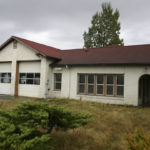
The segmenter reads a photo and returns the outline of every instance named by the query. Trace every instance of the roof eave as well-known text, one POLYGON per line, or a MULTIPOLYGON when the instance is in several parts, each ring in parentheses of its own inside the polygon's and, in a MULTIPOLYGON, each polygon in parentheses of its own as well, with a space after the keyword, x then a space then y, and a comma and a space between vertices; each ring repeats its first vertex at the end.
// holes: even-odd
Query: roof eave
POLYGON ((142 62, 137 63, 101 63, 93 64, 95 63, 87 64, 56 64, 54 63, 50 65, 55 67, 56 66, 67 66, 65 65, 72 66, 125 66, 123 65, 131 66, 135 66, 140 65, 141 66, 146 65, 150 65, 150 62, 146 63, 140 63, 142 62))

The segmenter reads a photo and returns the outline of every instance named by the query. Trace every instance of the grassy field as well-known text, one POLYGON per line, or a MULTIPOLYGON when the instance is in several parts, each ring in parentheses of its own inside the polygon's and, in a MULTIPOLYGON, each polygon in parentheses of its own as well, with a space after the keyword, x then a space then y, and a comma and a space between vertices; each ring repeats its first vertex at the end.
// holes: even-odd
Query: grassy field
MULTIPOLYGON (((72 111, 73 112, 89 113, 93 114, 93 117, 91 118, 92 122, 87 125, 86 127, 82 127, 74 130, 70 130, 66 132, 60 131, 53 131, 52 136, 55 140, 57 146, 56 150, 125 150, 127 147, 127 143, 126 138, 127 134, 132 133, 135 129, 136 128, 141 128, 145 130, 146 132, 150 134, 150 108, 140 108, 124 106, 119 106, 109 105, 98 103, 81 101, 57 99, 53 99, 43 103, 49 103, 50 105, 54 104, 72 111)), ((0 101, 0 108, 3 109, 10 109, 14 108, 17 104, 23 102, 20 100, 6 100, 4 101, 0 101)))

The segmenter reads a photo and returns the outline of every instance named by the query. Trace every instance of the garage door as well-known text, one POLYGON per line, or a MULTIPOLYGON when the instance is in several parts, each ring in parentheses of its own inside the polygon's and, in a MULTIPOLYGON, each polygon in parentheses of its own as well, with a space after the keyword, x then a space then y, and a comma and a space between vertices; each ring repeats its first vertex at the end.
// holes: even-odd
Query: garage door
POLYGON ((8 94, 9 95, 10 94, 11 84, 11 63, 0 63, 0 94, 8 94))
POLYGON ((19 78, 18 95, 21 96, 38 97, 40 96, 40 62, 20 62, 19 65, 19 78))

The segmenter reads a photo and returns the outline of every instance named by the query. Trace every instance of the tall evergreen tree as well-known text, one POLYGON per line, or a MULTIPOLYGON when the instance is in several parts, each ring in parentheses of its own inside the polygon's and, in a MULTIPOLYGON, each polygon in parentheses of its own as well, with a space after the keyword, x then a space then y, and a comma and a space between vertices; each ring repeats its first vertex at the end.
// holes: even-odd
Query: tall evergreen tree
POLYGON ((101 47, 114 45, 118 44, 119 45, 123 45, 123 39, 120 39, 119 35, 120 33, 120 24, 118 21, 120 15, 118 9, 115 10, 115 12, 111 6, 111 3, 102 3, 102 11, 101 13, 97 12, 92 18, 91 24, 93 25, 88 29, 88 32, 84 32, 83 36, 84 40, 84 47, 86 48, 101 47))

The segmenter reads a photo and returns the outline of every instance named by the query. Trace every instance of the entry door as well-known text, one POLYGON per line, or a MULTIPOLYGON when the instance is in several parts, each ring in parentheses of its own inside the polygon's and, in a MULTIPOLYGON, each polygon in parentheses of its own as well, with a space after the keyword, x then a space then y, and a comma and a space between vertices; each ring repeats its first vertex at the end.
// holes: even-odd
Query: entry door
POLYGON ((142 104, 145 105, 150 105, 150 76, 146 75, 144 76, 143 76, 140 83, 141 89, 140 91, 141 93, 142 104))

